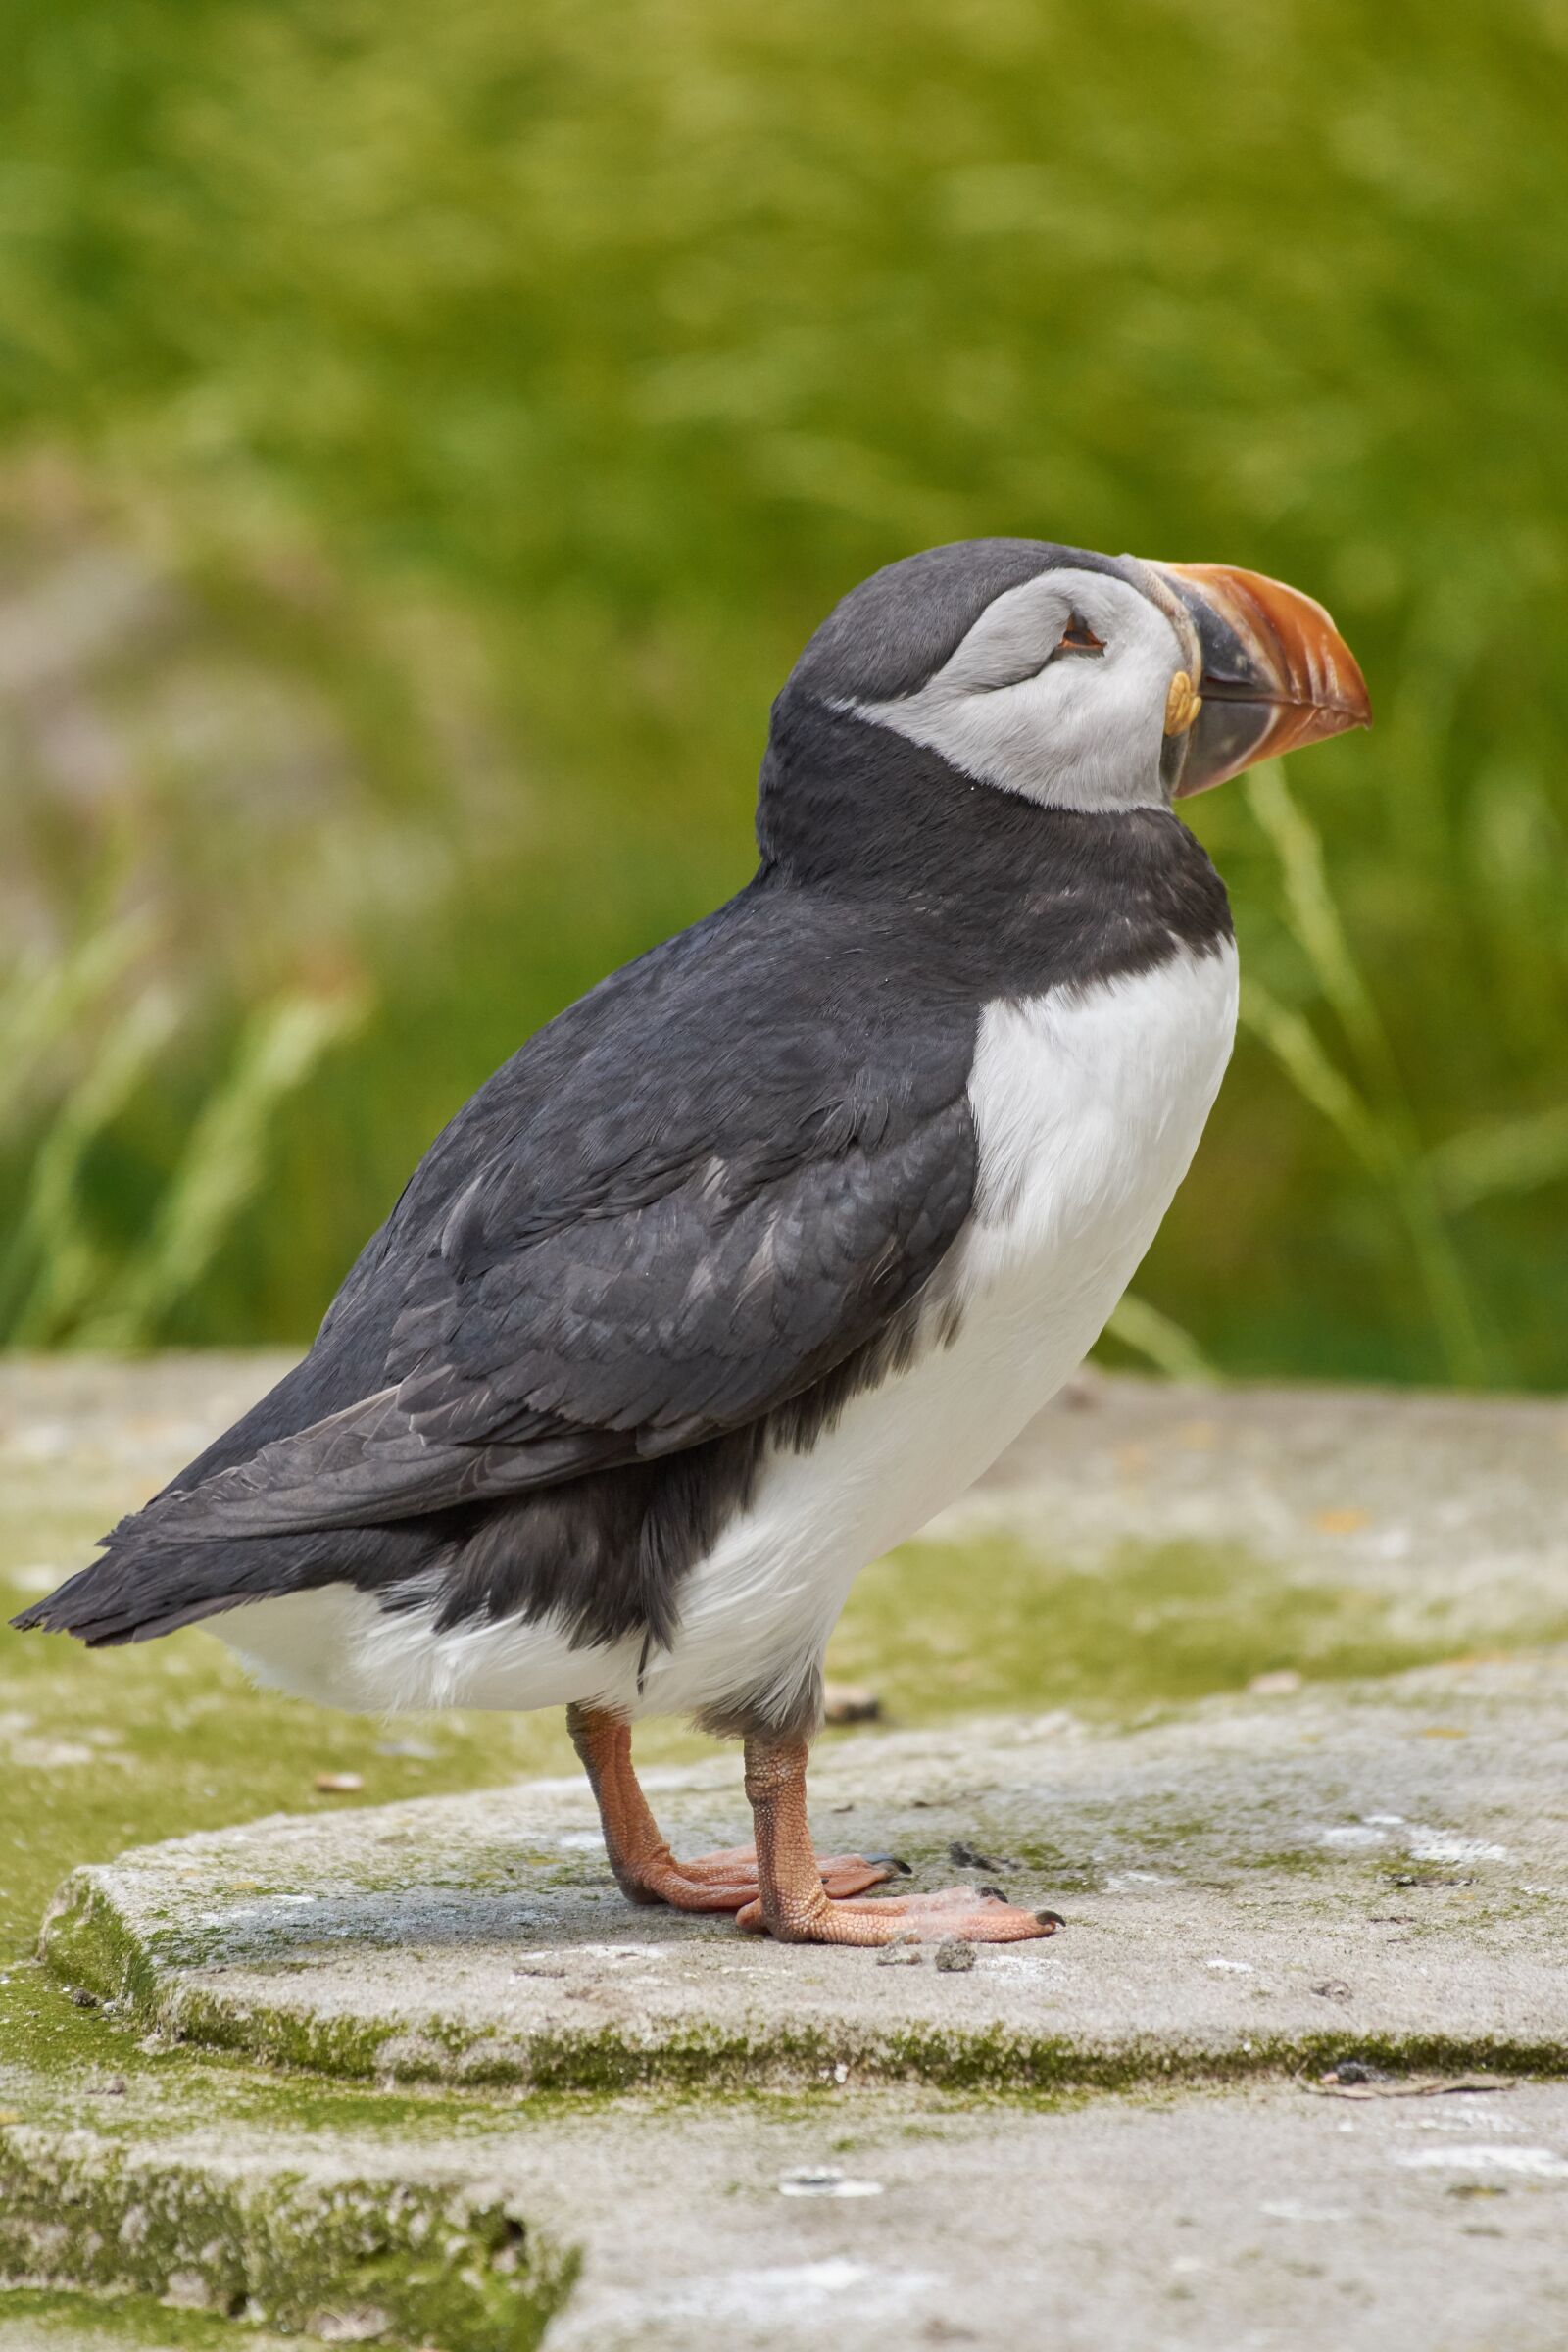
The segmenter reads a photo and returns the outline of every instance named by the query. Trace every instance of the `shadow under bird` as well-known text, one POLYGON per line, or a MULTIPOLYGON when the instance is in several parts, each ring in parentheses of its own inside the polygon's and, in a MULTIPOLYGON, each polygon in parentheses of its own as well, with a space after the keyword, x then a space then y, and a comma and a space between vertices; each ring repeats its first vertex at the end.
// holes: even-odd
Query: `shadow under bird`
POLYGON ((850 593, 815 633, 774 705, 758 804, 759 872, 727 906, 605 980, 532 1038, 453 1118, 346 1279, 306 1360, 106 1543, 100 1558, 17 1621, 114 1645, 204 1621, 268 1684, 351 1709, 566 1707, 619 1886, 634 1900, 724 1913, 784 1939, 865 1945, 915 1936, 1005 1940, 1049 1934, 1052 1922, 980 1889, 863 1896, 891 1874, 886 1857, 815 1855, 805 1784, 826 1643, 857 1573, 968 1487, 1081 1362, 1151 1243, 1197 1146, 1234 1041, 1237 964, 1225 889, 1171 805, 1266 758, 1369 721, 1363 677, 1320 605, 1260 575, 1000 538, 939 547, 889 566, 850 593), (633 1776, 631 1724, 671 1711, 743 1740, 756 1847, 676 1860, 633 1776))

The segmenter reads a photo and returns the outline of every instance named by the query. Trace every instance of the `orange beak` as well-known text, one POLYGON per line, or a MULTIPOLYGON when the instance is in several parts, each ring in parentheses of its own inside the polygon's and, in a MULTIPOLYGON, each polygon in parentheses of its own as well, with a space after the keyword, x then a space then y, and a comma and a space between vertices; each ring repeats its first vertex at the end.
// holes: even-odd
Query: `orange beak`
POLYGON ((1173 793, 1184 798, 1222 782, 1256 763, 1371 722, 1370 700, 1360 668, 1324 608, 1308 596, 1263 575, 1226 565, 1156 564, 1149 565, 1179 596, 1197 631, 1202 658, 1196 699, 1173 696, 1173 716, 1186 719, 1187 746, 1173 793))

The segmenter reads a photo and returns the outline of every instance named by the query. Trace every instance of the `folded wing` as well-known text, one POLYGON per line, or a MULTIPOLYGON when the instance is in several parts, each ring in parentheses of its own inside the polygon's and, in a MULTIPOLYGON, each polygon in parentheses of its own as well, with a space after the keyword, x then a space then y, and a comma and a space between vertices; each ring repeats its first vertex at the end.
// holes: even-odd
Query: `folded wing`
POLYGON ((807 1389, 874 1340, 926 1286, 965 1220, 974 1193, 976 1145, 967 1097, 969 1024, 881 1016, 881 1027, 807 981, 768 994, 766 1017, 714 988, 665 990, 657 1043, 625 1013, 508 1101, 501 1077, 476 1101, 466 1146, 444 1139, 426 1165, 445 1169, 444 1183, 416 1179, 360 1282, 383 1331, 375 1374, 351 1400, 149 1506, 136 1525, 179 1544, 393 1522, 666 1453, 750 1422, 807 1389))

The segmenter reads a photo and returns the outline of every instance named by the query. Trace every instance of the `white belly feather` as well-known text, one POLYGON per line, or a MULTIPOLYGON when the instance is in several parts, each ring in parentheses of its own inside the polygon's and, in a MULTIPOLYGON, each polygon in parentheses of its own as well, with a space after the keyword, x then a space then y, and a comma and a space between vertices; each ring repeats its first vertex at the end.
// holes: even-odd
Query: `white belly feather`
POLYGON ((681 1586, 680 1630, 671 1648, 649 1657, 638 1693, 639 1641, 574 1651, 549 1624, 473 1624, 437 1636, 424 1608, 393 1616, 346 1586, 244 1606, 212 1624, 262 1679, 328 1703, 374 1709, 456 1705, 523 1709, 579 1700, 617 1705, 632 1715, 696 1711, 746 1694, 794 1690, 817 1664, 858 1571, 917 1529, 972 1483, 1082 1361, 1147 1250, 1191 1160, 1232 1049, 1237 1004, 1236 953, 1228 944, 1204 956, 1181 952, 1153 972, 984 1011, 969 1091, 981 1149, 978 1199, 942 1296, 962 1309, 956 1341, 919 1349, 908 1371, 858 1396, 808 1452, 773 1454, 751 1501, 681 1586))

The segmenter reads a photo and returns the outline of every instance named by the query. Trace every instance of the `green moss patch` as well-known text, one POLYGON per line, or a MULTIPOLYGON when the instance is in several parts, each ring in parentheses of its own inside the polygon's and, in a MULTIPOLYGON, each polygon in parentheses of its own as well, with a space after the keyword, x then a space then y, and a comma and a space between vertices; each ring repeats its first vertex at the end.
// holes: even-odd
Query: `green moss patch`
POLYGON ((280 2352, 292 2340, 246 2323, 223 2320, 207 2313, 177 2308, 150 2296, 116 2294, 112 2301, 82 2291, 54 2288, 0 2288, 0 2352, 12 2352, 18 2341, 28 2352, 280 2352))
MULTIPOLYGON (((871 1683, 892 1717, 913 1722, 972 1710, 1032 1710, 1062 1705, 1092 1717, 1126 1720, 1149 1709, 1243 1690, 1256 1676, 1288 1668, 1315 1681, 1381 1677, 1489 1645, 1434 1609, 1421 1617, 1363 1587, 1296 1579, 1240 1547, 1124 1544, 1103 1565, 1080 1569, 1054 1563, 1019 1535, 978 1534, 959 1543, 915 1542, 870 1566, 858 1578, 830 1649, 829 1672, 846 1681, 871 1683)), ((1539 1622, 1496 1629, 1496 1646, 1516 1647, 1568 1640, 1568 1620, 1544 1616, 1539 1622)))
POLYGON ((0 2129, 0 2278, 107 2294, 148 2294, 199 2312, 331 2339, 443 2347, 443 2352, 526 2352, 569 2294, 577 2256, 543 2239, 506 2200, 449 2184, 338 2179, 322 2181, 251 2164, 237 2171, 134 2154, 93 2134, 0 2129))

